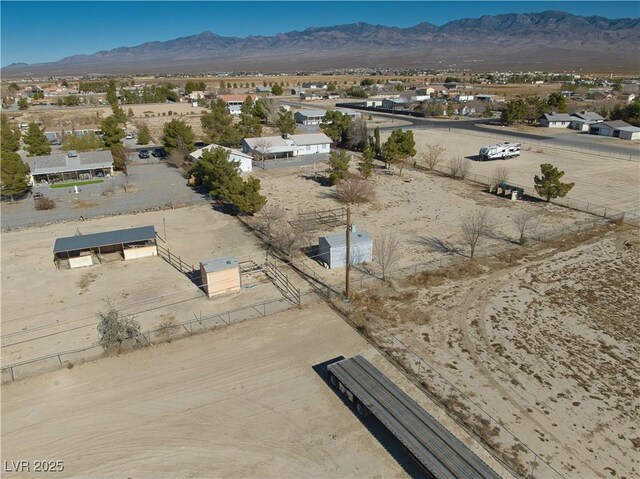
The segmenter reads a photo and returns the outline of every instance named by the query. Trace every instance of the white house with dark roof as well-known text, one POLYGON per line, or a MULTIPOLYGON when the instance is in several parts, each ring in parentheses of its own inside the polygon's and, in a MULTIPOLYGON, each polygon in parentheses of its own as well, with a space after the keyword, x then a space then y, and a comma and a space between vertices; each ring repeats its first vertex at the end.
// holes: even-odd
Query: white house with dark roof
POLYGON ((52 183, 68 181, 88 180, 113 174, 113 158, 110 150, 81 152, 72 151, 64 153, 29 157, 23 158, 30 168, 30 184, 35 185, 41 183, 52 183))
POLYGON ((211 144, 190 153, 190 158, 197 162, 205 152, 217 148, 221 148, 229 153, 229 160, 233 162, 237 162, 239 168, 242 173, 252 173, 253 157, 239 150, 222 146, 215 144, 211 144))
POLYGON ((243 139, 243 152, 250 155, 256 155, 268 158, 287 158, 315 154, 329 154, 332 140, 323 133, 314 133, 310 134, 248 138, 243 139))
POLYGON ((296 122, 305 125, 319 125, 323 120, 327 112, 326 110, 319 109, 317 110, 307 110, 295 111, 294 116, 296 122))
POLYGON ((570 124, 570 128, 575 130, 588 132, 590 125, 604 121, 604 118, 598 114, 594 112, 588 111, 584 111, 580 112, 576 112, 571 114, 572 119, 570 124))
POLYGON ((565 113, 557 113, 553 112, 544 114, 539 120, 540 124, 545 127, 552 128, 566 128, 570 125, 573 118, 569 115, 565 113))

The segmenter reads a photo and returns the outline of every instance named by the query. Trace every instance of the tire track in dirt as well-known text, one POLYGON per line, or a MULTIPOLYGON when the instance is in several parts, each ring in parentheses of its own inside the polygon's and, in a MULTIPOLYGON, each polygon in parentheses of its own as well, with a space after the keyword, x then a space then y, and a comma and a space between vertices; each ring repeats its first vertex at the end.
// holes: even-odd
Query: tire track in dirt
POLYGON ((468 351, 475 365, 493 388, 500 392, 501 396, 525 418, 531 423, 536 425, 559 448, 558 452, 550 455, 548 459, 563 452, 570 455, 598 477, 604 478, 604 476, 582 460, 574 449, 568 446, 550 431, 549 425, 544 425, 533 416, 521 403, 525 398, 515 399, 510 391, 506 389, 485 364, 478 351, 471 337, 469 329, 470 318, 472 310, 479 310, 478 318, 478 330, 485 346, 484 351, 494 363, 499 364, 499 370, 510 378, 517 380, 517 376, 509 368, 493 351, 486 333, 486 324, 484 320, 484 312, 489 301, 489 295, 494 294, 507 284, 518 270, 523 270, 553 254, 546 253, 524 266, 518 266, 496 272, 484 279, 481 284, 473 288, 459 308, 458 321, 465 347, 468 351), (479 302, 479 307, 474 305, 479 302))

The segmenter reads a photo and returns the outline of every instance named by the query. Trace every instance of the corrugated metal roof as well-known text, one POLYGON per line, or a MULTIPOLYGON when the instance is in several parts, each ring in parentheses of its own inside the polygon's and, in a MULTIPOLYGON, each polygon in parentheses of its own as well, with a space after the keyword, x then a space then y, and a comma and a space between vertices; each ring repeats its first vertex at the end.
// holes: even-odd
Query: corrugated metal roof
MULTIPOLYGON (((337 247, 346 246, 346 232, 340 232, 334 234, 322 237, 319 239, 324 239, 329 245, 332 248, 337 247)), ((366 243, 370 243, 372 240, 371 236, 364 230, 357 231, 351 232, 350 237, 350 245, 362 244, 366 243)))
POLYGON ((360 355, 328 365, 327 368, 373 414, 380 420, 432 475, 439 479, 500 479, 500 475, 475 454, 468 447, 386 376, 360 355))
POLYGON ((59 238, 56 239, 53 252, 57 253, 73 251, 112 245, 153 240, 157 237, 153 226, 145 226, 134 228, 83 235, 59 238))
POLYGON ((204 261, 200 263, 201 267, 204 267, 205 272, 210 273, 229 269, 238 267, 238 262, 236 258, 232 256, 227 256, 229 257, 218 258, 204 261))
POLYGON ((308 118, 311 117, 323 117, 327 114, 327 110, 318 109, 316 110, 302 110, 295 113, 297 113, 308 118))
POLYGON ((29 165, 32 175, 90 169, 111 167, 113 163, 113 159, 111 151, 107 150, 80 152, 77 157, 71 158, 65 153, 50 155, 36 156, 23 158, 25 162, 29 165))

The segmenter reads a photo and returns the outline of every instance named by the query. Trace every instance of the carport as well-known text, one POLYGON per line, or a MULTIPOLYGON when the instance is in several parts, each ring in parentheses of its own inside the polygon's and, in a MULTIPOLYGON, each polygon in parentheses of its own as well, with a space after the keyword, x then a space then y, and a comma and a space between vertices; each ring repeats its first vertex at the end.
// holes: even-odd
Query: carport
POLYGON ((109 259, 122 259, 126 260, 150 256, 157 256, 156 232, 153 226, 144 226, 135 228, 98 233, 84 235, 80 234, 69 237, 57 238, 54 245, 54 262, 57 268, 63 267, 72 268, 90 266, 96 263, 101 263, 109 259))

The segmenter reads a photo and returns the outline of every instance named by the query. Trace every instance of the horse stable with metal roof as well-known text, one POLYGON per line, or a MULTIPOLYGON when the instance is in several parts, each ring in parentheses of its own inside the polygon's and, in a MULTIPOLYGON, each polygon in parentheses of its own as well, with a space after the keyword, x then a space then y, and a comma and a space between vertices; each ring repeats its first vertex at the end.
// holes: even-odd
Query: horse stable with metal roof
POLYGON ((80 233, 70 237, 57 238, 54 245, 54 262, 57 268, 74 268, 87 266, 115 259, 126 260, 158 255, 157 248, 156 232, 153 226, 140 227, 85 235, 80 233))

